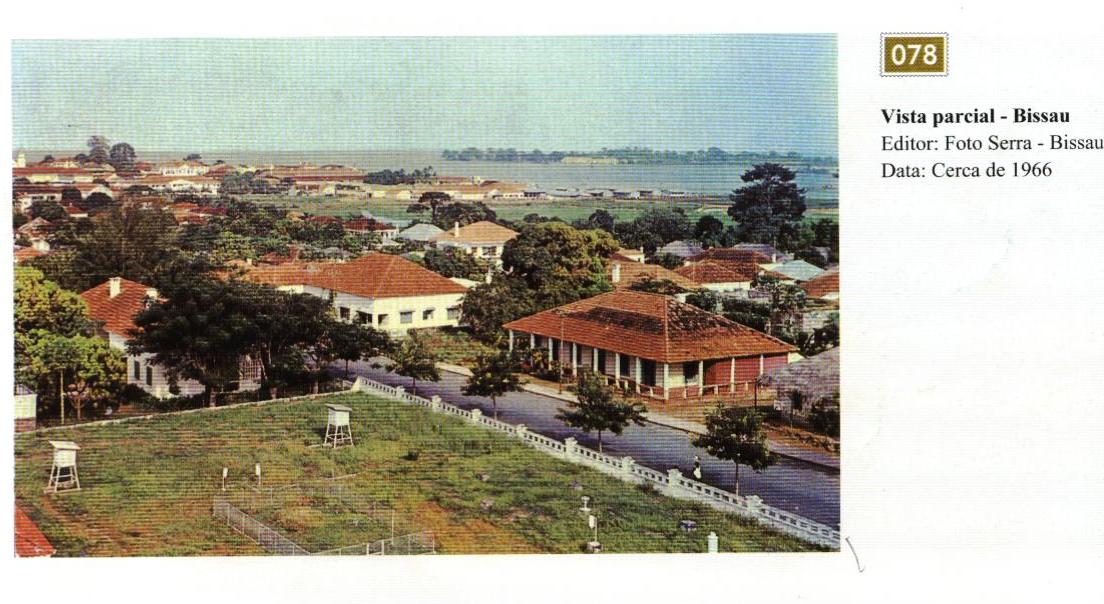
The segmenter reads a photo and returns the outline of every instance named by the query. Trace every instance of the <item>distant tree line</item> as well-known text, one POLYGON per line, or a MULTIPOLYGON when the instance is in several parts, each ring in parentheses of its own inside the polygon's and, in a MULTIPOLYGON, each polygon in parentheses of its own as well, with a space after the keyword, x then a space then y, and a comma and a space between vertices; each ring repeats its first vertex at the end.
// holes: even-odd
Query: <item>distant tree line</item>
POLYGON ((486 148, 469 147, 459 150, 443 150, 442 159, 454 161, 478 161, 544 163, 558 163, 569 157, 582 157, 606 159, 613 159, 625 164, 746 164, 767 161, 785 160, 827 166, 835 165, 837 161, 835 157, 824 157, 804 156, 796 152, 780 153, 772 151, 767 153, 747 152, 732 153, 716 147, 690 151, 656 150, 646 147, 603 148, 597 151, 554 151, 545 153, 538 149, 527 151, 510 148, 486 148))
POLYGON ((395 170, 386 169, 365 174, 363 182, 367 184, 388 185, 410 185, 430 181, 436 174, 432 166, 427 167, 414 170, 408 173, 403 169, 395 170))

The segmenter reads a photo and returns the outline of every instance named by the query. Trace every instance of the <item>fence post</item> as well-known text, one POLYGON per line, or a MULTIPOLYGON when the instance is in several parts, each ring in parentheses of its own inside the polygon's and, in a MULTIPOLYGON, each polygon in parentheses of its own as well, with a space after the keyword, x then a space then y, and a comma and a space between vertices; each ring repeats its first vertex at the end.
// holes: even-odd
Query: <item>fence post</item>
POLYGON ((668 470, 668 483, 666 489, 666 494, 672 497, 685 498, 681 484, 682 479, 682 475, 680 470, 673 468, 668 470))
POLYGON ((756 495, 749 495, 744 498, 747 505, 750 511, 757 515, 761 512, 761 507, 762 501, 760 497, 756 495))
POLYGON ((631 456, 625 456, 621 458, 620 463, 621 478, 626 481, 630 482, 634 482, 633 469, 635 462, 631 456))
POLYGON ((574 460, 576 455, 577 445, 577 440, 573 437, 569 437, 564 440, 565 449, 564 454, 564 458, 568 460, 574 460))
POLYGON ((433 412, 440 412, 442 402, 440 396, 434 394, 430 399, 430 407, 433 412))
POLYGON ((527 432, 527 427, 523 424, 517 424, 515 427, 515 435, 521 440, 525 441, 525 436, 527 432))
POLYGON ((471 409, 470 421, 474 424, 478 424, 482 416, 481 410, 477 408, 471 409))

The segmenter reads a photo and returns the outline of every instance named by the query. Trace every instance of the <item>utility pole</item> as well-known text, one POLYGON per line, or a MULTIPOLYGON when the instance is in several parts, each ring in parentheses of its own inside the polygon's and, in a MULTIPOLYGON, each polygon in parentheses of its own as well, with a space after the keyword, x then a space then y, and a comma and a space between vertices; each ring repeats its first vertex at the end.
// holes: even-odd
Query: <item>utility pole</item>
POLYGON ((64 369, 59 369, 59 394, 60 416, 61 423, 65 424, 65 404, 64 381, 64 369))

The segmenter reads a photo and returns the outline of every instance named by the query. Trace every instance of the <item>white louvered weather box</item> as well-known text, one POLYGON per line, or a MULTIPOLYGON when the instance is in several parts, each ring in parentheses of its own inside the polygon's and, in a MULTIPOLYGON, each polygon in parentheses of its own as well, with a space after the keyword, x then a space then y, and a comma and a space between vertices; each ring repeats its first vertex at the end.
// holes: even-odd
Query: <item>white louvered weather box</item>
POLYGON ((343 405, 333 404, 327 404, 327 425, 324 442, 324 446, 333 446, 334 448, 344 445, 353 445, 354 443, 351 432, 350 419, 351 408, 343 405))
POLYGON ((54 451, 50 477, 46 491, 55 493, 61 490, 73 489, 78 491, 80 487, 77 471, 77 452, 81 449, 76 443, 69 441, 50 441, 54 451))

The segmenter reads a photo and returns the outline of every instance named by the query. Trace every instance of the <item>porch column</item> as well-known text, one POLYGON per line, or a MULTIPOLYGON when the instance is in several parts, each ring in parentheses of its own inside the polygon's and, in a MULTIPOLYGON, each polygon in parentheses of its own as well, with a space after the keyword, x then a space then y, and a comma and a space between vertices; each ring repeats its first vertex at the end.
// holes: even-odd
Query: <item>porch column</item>
POLYGON ((760 355, 759 358, 759 368, 758 375, 763 375, 764 371, 764 367, 765 363, 764 359, 764 355, 760 355))
POLYGON ((529 341, 530 351, 535 350, 535 338, 536 338, 535 334, 531 333, 529 335, 529 341))
POLYGON ((602 372, 605 368, 599 368, 598 349, 597 347, 591 347, 591 363, 593 371, 597 374, 602 372))
POLYGON ((634 380, 636 385, 635 388, 637 393, 640 394, 640 386, 642 382, 642 363, 640 357, 634 357, 635 376, 634 380))
POLYGON ((578 347, 577 343, 571 342, 571 369, 573 377, 578 375, 578 367, 576 363, 577 359, 578 347))
POLYGON ((615 383, 619 385, 620 383, 620 360, 621 356, 620 353, 615 353, 615 367, 614 369, 615 383))
POLYGON ((553 356, 554 347, 553 344, 554 338, 550 337, 548 339, 548 352, 549 362, 555 361, 559 362, 559 359, 554 359, 553 356))
POLYGON ((670 366, 668 363, 663 363, 663 379, 664 399, 668 400, 670 395, 669 386, 669 382, 670 374, 669 370, 670 366))
POLYGON ((509 345, 508 350, 513 353, 514 350, 514 337, 515 335, 513 330, 508 330, 508 339, 509 345))
POLYGON ((734 356, 730 360, 730 393, 735 393, 734 385, 735 387, 735 372, 736 360, 734 356))
POLYGON ((699 394, 699 396, 704 396, 704 361, 699 359, 698 366, 699 394))

